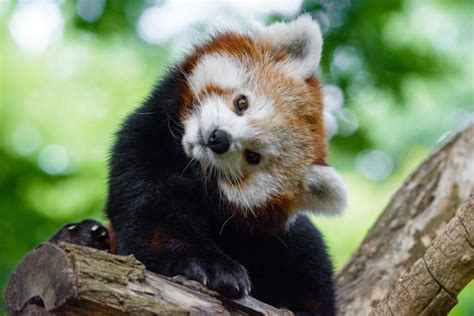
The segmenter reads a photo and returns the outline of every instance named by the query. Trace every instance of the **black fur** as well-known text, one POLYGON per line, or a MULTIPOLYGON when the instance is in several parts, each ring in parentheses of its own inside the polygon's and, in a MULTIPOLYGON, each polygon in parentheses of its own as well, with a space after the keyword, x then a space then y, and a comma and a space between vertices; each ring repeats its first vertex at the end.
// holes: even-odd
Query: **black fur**
POLYGON ((285 307, 298 312, 309 312, 322 315, 333 315, 335 311, 335 293, 332 266, 321 235, 305 216, 299 216, 289 230, 280 236, 267 235, 261 232, 252 232, 241 222, 231 217, 231 213, 220 200, 215 181, 211 178, 207 180, 197 165, 189 165, 181 144, 182 131, 179 123, 178 113, 180 109, 181 83, 185 79, 176 67, 153 90, 149 99, 126 120, 118 134, 110 162, 109 193, 106 208, 118 241, 118 254, 133 254, 151 270, 168 276, 181 275, 203 282, 210 288, 232 298, 240 297, 251 289, 251 295, 272 305, 285 307))

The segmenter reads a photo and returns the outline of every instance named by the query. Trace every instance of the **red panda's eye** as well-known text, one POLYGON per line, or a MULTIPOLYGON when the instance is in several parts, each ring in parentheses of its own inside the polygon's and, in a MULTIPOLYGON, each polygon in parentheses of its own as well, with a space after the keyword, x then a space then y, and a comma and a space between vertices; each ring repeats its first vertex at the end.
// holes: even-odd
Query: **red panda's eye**
POLYGON ((248 108, 249 104, 247 97, 244 95, 238 95, 234 101, 234 106, 237 114, 240 115, 248 108))
POLYGON ((256 165, 260 163, 261 157, 261 155, 260 154, 249 150, 245 150, 245 157, 248 163, 252 165, 256 165))

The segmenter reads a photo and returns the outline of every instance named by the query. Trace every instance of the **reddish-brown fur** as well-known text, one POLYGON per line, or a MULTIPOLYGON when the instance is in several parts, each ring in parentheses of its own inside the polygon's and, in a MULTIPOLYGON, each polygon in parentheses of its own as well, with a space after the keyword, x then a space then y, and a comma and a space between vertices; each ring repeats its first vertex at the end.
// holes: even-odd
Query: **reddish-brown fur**
POLYGON ((159 229, 155 229, 152 234, 151 241, 151 245, 155 248, 159 248, 163 245, 168 244, 166 243, 170 240, 169 239, 163 231, 159 229))
POLYGON ((117 253, 117 237, 115 233, 111 224, 109 224, 107 228, 109 236, 109 240, 110 249, 111 253, 117 253))
POLYGON ((233 95, 234 91, 233 89, 225 88, 220 87, 216 85, 207 85, 198 93, 197 100, 201 99, 206 96, 214 95, 221 96, 228 96, 233 95))

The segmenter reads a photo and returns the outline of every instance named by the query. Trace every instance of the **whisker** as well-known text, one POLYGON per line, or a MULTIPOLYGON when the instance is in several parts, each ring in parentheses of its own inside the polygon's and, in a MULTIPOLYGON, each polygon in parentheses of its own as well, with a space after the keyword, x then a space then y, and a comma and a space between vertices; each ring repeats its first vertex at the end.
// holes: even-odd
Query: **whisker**
POLYGON ((182 177, 189 166, 191 166, 193 162, 194 162, 196 161, 192 158, 190 158, 189 162, 187 164, 184 168, 182 172, 181 173, 180 177, 182 177))
POLYGON ((169 116, 167 120, 168 129, 171 135, 176 139, 180 141, 181 141, 181 138, 175 135, 171 128, 170 123, 169 116))
POLYGON ((225 226, 229 221, 230 220, 234 217, 235 214, 231 214, 233 215, 229 216, 223 224, 220 230, 219 235, 222 235, 223 230, 225 226))
POLYGON ((288 245, 277 235, 275 235, 278 240, 282 242, 283 245, 287 248, 288 248, 288 245))
POLYGON ((150 115, 155 114, 160 112, 158 111, 155 111, 151 112, 137 112, 134 114, 143 115, 150 115))
POLYGON ((175 120, 170 116, 168 116, 169 121, 170 120, 178 127, 183 131, 185 130, 183 129, 185 129, 183 125, 175 120))

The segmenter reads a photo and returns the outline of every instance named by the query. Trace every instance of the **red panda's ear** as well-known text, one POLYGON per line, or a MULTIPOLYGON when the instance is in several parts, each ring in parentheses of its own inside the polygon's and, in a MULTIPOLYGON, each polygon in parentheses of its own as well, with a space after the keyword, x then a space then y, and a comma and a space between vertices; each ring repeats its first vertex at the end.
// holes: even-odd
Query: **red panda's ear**
POLYGON ((319 65, 323 41, 321 32, 318 23, 312 19, 309 15, 302 15, 292 22, 284 23, 276 23, 266 27, 260 26, 256 26, 253 33, 255 40, 271 46, 275 49, 281 52, 287 56, 287 62, 283 64, 286 70, 295 75, 303 79, 307 79, 315 74, 316 69, 319 65))
POLYGON ((319 214, 328 215, 336 215, 342 212, 346 206, 347 202, 347 192, 343 180, 333 167, 314 164, 303 174, 303 183, 305 187, 305 190, 296 208, 301 211, 307 211, 319 214))

